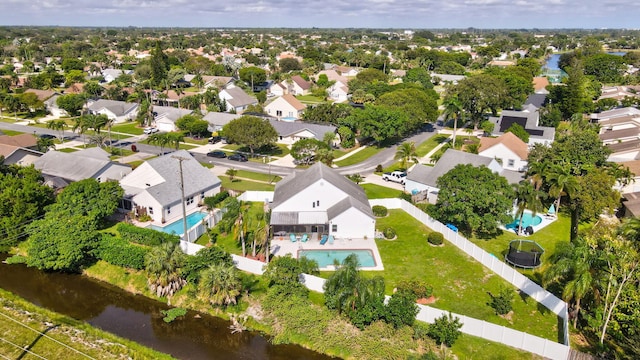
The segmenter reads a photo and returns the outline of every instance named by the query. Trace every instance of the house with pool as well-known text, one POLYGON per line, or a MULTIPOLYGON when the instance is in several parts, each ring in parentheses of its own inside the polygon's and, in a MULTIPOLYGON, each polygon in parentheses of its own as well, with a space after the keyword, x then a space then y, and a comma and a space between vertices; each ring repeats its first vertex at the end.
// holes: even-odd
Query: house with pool
POLYGON ((273 255, 283 255, 289 253, 295 257, 303 255, 317 260, 321 268, 329 268, 335 259, 339 261, 354 252, 360 260, 361 266, 374 270, 383 269, 380 257, 375 241, 375 218, 366 194, 361 187, 322 163, 317 163, 303 171, 295 172, 282 180, 276 185, 272 201, 270 205, 271 210, 270 227, 274 235, 271 245, 273 255))
MULTIPOLYGON (((133 211, 136 215, 147 214, 152 218, 152 225, 163 231, 164 227, 177 222, 181 223, 184 215, 182 208, 182 189, 181 178, 184 178, 184 189, 185 209, 188 220, 197 218, 189 215, 198 212, 204 198, 212 196, 220 192, 221 180, 210 171, 202 165, 184 149, 146 161, 119 181, 125 193, 124 198, 121 203, 121 209, 125 211, 133 211)), ((176 224, 176 234, 181 234, 183 227, 176 224)), ((204 218, 200 216, 199 221, 204 218)))

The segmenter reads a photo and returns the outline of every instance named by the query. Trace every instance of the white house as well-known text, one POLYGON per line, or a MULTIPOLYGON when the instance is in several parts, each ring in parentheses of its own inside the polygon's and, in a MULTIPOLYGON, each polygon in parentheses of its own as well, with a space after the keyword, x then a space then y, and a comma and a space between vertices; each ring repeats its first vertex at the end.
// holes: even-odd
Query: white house
POLYGON ((156 127, 159 131, 166 132, 170 132, 178 130, 175 124, 177 120, 183 116, 191 114, 194 110, 185 109, 181 109, 170 106, 160 106, 154 105, 153 108, 154 118, 154 122, 156 127))
POLYGON ((305 80, 299 75, 296 75, 290 78, 292 79, 282 81, 281 84, 285 89, 285 93, 291 94, 296 96, 301 95, 307 95, 311 88, 311 83, 305 80))
POLYGON ((500 117, 490 117, 489 119, 494 125, 493 135, 498 136, 504 134, 514 123, 519 125, 525 129, 529 134, 529 144, 532 145, 538 143, 548 145, 554 141, 555 135, 555 128, 542 126, 539 125, 539 114, 538 109, 534 104, 529 104, 523 107, 522 111, 503 110, 500 117))
POLYGON ((280 83, 273 83, 268 89, 268 93, 273 95, 276 96, 283 96, 286 92, 286 87, 284 86, 280 83))
POLYGON ((306 106, 297 99, 291 94, 286 94, 282 96, 275 99, 263 108, 268 115, 276 117, 279 120, 295 121, 295 120, 299 119, 306 108, 306 106))
POLYGON ((217 132, 221 130, 226 125, 231 121, 240 117, 242 115, 228 113, 218 112, 209 112, 202 118, 209 123, 208 130, 213 133, 213 132, 217 132))
POLYGON ((529 153, 528 145, 523 141, 512 133, 508 132, 496 138, 486 137, 481 138, 478 151, 478 155, 498 160, 498 162, 502 164, 502 168, 504 169, 516 171, 525 171, 527 165, 528 151, 529 153))
POLYGON ((481 166, 485 166, 493 172, 503 176, 512 184, 518 184, 523 178, 523 174, 515 171, 504 169, 496 159, 452 149, 448 149, 433 167, 420 164, 416 165, 408 174, 405 181, 405 189, 412 193, 427 192, 427 198, 430 203, 436 203, 439 190, 437 180, 456 166, 460 164, 469 164, 477 167, 481 166))
POLYGON ((120 180, 132 171, 129 165, 111 161, 109 153, 99 148, 88 148, 76 152, 68 153, 50 150, 33 162, 35 168, 42 171, 45 180, 50 181, 55 178, 63 179, 67 183, 93 178, 100 182, 105 182, 111 180, 120 180))
POLYGON ((88 106, 89 113, 97 115, 103 114, 115 123, 122 123, 133 119, 137 116, 138 104, 120 101, 101 99, 93 102, 88 106))
POLYGON ((308 123, 300 121, 293 122, 285 121, 280 121, 273 119, 269 119, 270 124, 274 127, 278 135, 278 143, 290 145, 302 139, 313 138, 320 141, 324 140, 324 134, 328 132, 335 134, 336 132, 336 127, 332 125, 327 125, 308 123))
POLYGON ((273 201, 270 205, 272 211, 270 224, 274 233, 283 231, 289 233, 327 234, 332 235, 336 238, 363 238, 374 239, 375 233, 375 220, 368 200, 362 188, 322 163, 316 163, 306 170, 293 173, 276 184, 273 201))
POLYGON ((125 195, 123 206, 125 210, 133 209, 138 213, 145 212, 157 223, 171 222, 183 217, 182 208, 181 171, 184 179, 184 192, 185 204, 187 215, 199 207, 205 197, 210 197, 220 192, 221 180, 210 171, 204 167, 185 150, 180 150, 175 152, 161 156, 145 162, 120 181, 120 185, 124 189, 125 195))
POLYGON ((348 101, 348 96, 349 90, 348 86, 341 82, 337 81, 326 90, 329 98, 335 102, 341 103, 348 101))
POLYGON ((243 91, 241 88, 233 86, 222 90, 219 93, 219 98, 226 103, 227 111, 231 112, 232 110, 236 112, 234 113, 240 114, 246 110, 249 105, 255 105, 259 103, 256 98, 252 97, 243 91))
POLYGON ((125 71, 118 69, 109 68, 101 70, 101 73, 104 79, 104 82, 109 83, 117 79, 120 75, 125 74, 129 75, 133 74, 133 70, 123 70, 125 71))

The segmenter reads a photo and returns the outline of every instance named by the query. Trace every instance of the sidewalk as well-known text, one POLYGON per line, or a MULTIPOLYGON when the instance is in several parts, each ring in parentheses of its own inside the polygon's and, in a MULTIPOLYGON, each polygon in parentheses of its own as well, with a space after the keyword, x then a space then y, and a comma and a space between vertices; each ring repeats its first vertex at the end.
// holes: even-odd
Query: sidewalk
POLYGON ((427 164, 431 162, 431 156, 437 152, 443 147, 451 141, 453 137, 453 135, 451 135, 444 141, 438 145, 424 156, 418 159, 420 164, 421 163, 427 163, 427 164))

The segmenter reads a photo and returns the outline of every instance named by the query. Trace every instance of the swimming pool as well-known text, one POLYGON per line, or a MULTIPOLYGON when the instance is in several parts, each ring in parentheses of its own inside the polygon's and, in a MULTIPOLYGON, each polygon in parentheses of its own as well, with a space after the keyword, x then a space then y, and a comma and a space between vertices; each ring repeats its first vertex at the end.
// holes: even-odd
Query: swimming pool
MULTIPOLYGON (((184 232, 184 228, 182 219, 180 219, 175 221, 168 225, 161 227, 162 226, 150 225, 148 228, 155 230, 164 232, 169 234, 173 234, 182 235, 184 232)), ((187 216, 187 229, 191 228, 202 221, 207 215, 207 213, 199 212, 195 212, 187 216)))
POLYGON ((355 254, 358 259, 360 267, 375 267, 376 264, 372 250, 366 249, 357 249, 355 250, 298 250, 298 258, 304 256, 309 259, 316 260, 318 263, 319 268, 323 268, 334 265, 334 260, 336 260, 340 263, 351 254, 355 254))
MULTIPOLYGON (((531 212, 525 212, 523 216, 522 223, 522 228, 525 229, 529 226, 534 226, 538 225, 542 222, 542 218, 538 215, 533 216, 531 212)), ((511 223, 504 226, 508 229, 513 229, 517 228, 520 224, 520 218, 516 217, 514 221, 511 223)))

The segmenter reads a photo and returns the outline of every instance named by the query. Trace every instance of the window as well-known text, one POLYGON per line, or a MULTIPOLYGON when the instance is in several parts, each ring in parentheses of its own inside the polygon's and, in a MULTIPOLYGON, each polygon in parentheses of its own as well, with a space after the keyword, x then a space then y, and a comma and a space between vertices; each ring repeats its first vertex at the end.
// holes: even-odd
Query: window
POLYGON ((332 233, 338 232, 337 231, 337 224, 332 224, 332 233))
POLYGON ((190 198, 189 196, 186 200, 186 205, 191 205, 194 201, 194 199, 192 195, 190 198))
POLYGON ((203 190, 200 195, 203 200, 205 197, 205 193, 203 190))
POLYGON ((154 208, 150 207, 148 209, 149 214, 152 215, 153 215, 153 209, 154 208))
POLYGON ((508 161, 508 165, 509 167, 513 167, 515 164, 515 160, 513 159, 509 159, 508 161))
POLYGON ((171 212, 171 207, 167 207, 167 214, 170 214, 171 212))
POLYGON ((318 206, 320 206, 320 202, 318 199, 316 202, 316 206, 320 207, 318 206))
POLYGON ((281 115, 282 117, 282 111, 281 110, 277 110, 276 112, 276 116, 280 117, 281 115))
POLYGON ((315 208, 315 202, 312 202, 312 207, 315 208))

